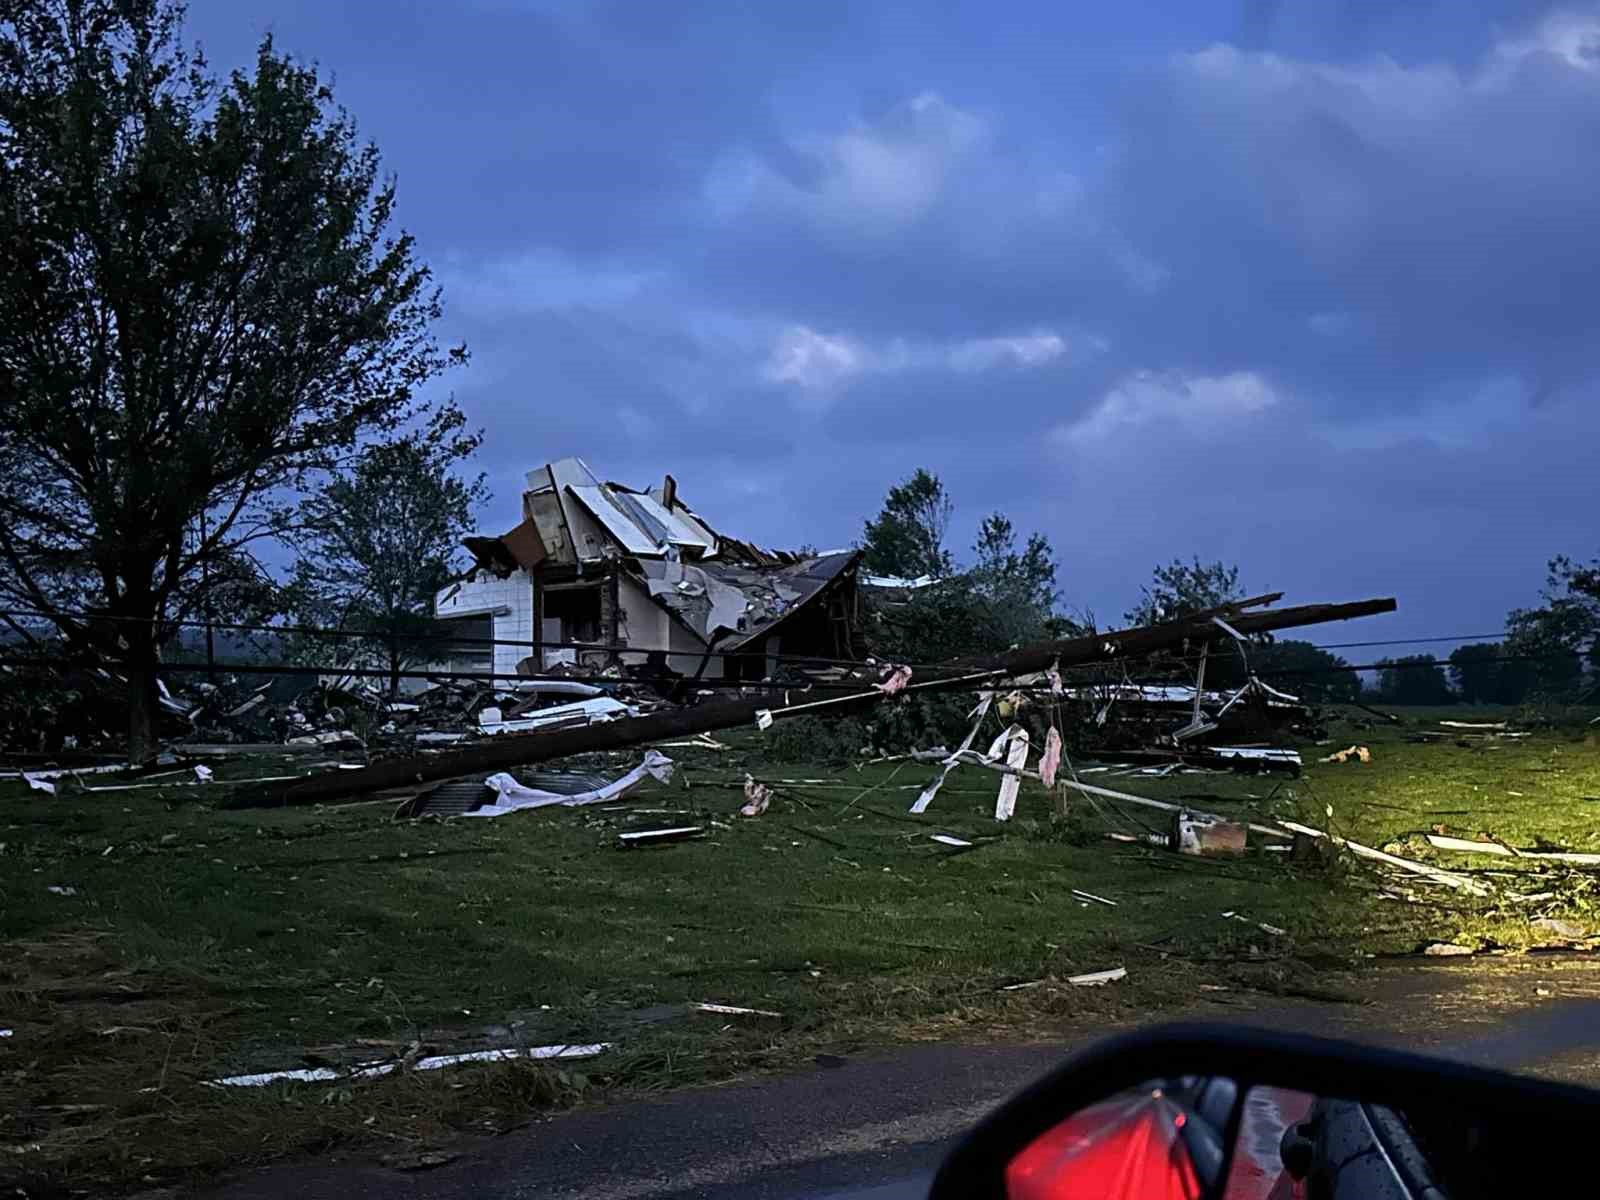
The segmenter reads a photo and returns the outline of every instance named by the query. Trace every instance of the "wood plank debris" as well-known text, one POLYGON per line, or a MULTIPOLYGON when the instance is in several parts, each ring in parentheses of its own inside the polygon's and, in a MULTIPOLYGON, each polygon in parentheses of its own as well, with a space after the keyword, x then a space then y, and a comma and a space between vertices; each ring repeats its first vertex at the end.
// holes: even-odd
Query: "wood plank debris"
POLYGON ((1344 763, 1354 759, 1364 764, 1371 761, 1372 756, 1369 748, 1364 745, 1352 745, 1346 749, 1328 755, 1318 760, 1321 763, 1344 763))
POLYGON ((623 832, 618 834, 618 841, 623 848, 635 848, 643 846, 676 842, 698 837, 704 835, 704 826, 695 825, 660 829, 623 832))
POLYGON ((1426 840, 1435 848, 1464 853, 1481 853, 1501 856, 1567 863, 1577 865, 1600 865, 1600 853, 1524 850, 1511 847, 1497 842, 1466 839, 1429 833, 1426 840))
POLYGON ((941 833, 930 835, 931 840, 951 847, 962 848, 972 847, 974 843, 965 839, 941 833))
POLYGON ((1490 889, 1470 878, 1387 853, 1338 836, 1288 820, 1284 820, 1279 823, 1287 830, 1316 840, 1327 840, 1332 844, 1347 849, 1356 856, 1383 863, 1432 880, 1445 886, 1476 896, 1490 896, 1490 889))
POLYGON ((1081 901, 1090 902, 1112 907, 1116 907, 1119 902, 1078 889, 1071 889, 1071 895, 1081 901))
POLYGON ((705 1002, 696 1002, 689 1005, 691 1011, 709 1014, 733 1016, 752 1016, 765 1018, 782 1019, 782 1014, 775 1011, 705 1002))
POLYGON ((1128 973, 1125 967, 1117 967, 1108 970, 1071 976, 1067 978, 1066 982, 1071 985, 1081 987, 1103 986, 1109 983, 1126 978, 1128 973))

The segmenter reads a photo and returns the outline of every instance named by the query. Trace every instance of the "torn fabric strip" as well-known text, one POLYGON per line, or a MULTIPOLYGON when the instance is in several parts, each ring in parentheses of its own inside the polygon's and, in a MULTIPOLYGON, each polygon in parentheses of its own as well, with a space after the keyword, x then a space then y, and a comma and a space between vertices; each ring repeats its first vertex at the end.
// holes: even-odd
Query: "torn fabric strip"
POLYGON ((937 794, 950 770, 956 765, 962 752, 969 751, 988 712, 993 699, 992 693, 984 693, 969 716, 973 717, 973 724, 957 751, 944 760, 939 773, 921 793, 910 809, 912 813, 919 814, 925 812, 932 800, 937 794))

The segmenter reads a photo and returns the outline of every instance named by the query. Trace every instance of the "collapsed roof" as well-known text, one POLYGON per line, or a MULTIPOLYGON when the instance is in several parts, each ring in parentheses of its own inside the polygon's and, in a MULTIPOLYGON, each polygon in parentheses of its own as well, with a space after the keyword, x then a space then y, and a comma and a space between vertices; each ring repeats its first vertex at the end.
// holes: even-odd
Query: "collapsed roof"
POLYGON ((757 642, 836 583, 854 588, 861 553, 852 549, 813 554, 771 549, 718 532, 678 496, 676 480, 668 474, 660 486, 644 491, 599 479, 580 458, 565 458, 528 472, 523 521, 502 536, 464 539, 477 568, 503 578, 519 568, 542 575, 565 567, 584 573, 588 564, 618 564, 646 590, 651 598, 703 642, 728 652, 757 642))

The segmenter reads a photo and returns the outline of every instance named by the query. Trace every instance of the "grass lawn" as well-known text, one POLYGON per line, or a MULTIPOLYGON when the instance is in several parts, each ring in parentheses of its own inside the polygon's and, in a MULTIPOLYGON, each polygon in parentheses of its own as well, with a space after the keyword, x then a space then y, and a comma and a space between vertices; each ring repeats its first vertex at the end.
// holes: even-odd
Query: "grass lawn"
MULTIPOLYGON (((1549 940, 1531 921, 1557 915, 1599 934, 1590 874, 1571 870, 1491 880, 1497 898, 1468 905, 1434 886, 1408 886, 1415 903, 1382 898, 1369 871, 1342 859, 1329 867, 1255 849, 1239 860, 1198 860, 1102 836, 1123 817, 1076 800, 1064 821, 1037 781, 1024 784, 1016 820, 1000 827, 991 818, 999 775, 959 768, 923 818, 905 811, 933 769, 921 763, 836 768, 765 762, 754 733, 724 753, 677 749, 678 778, 634 793, 619 811, 549 809, 489 819, 394 821, 386 803, 265 811, 220 811, 199 787, 46 795, 0 781, 0 1027, 15 1031, 0 1041, 0 1181, 14 1175, 34 1195, 175 1182, 291 1152, 357 1142, 405 1149, 462 1132, 503 1130, 538 1108, 631 1090, 672 1087, 910 1039, 1047 1036, 1055 1028, 1142 1020, 1205 995, 1328 992, 1321 970, 1437 940, 1516 948, 1549 940), (416 1042, 446 1050, 510 1038, 531 1044, 612 1041, 614 1051, 564 1069, 523 1063, 395 1076, 366 1083, 216 1090, 201 1082, 222 1074, 394 1056, 416 1042), (705 824, 709 837, 650 849, 618 850, 618 831, 680 822, 705 824), (737 817, 744 770, 775 784, 776 800, 762 818, 737 817), (780 1019, 683 1015, 667 1007, 700 1000, 776 1011, 780 1019), (1103 988, 1068 987, 1067 976, 1122 965, 1130 975, 1103 988), (936 832, 979 842, 959 853, 930 839, 936 832), (1115 908, 1072 898, 1074 888, 1116 901, 1115 908)), ((1438 714, 1408 713, 1404 728, 1333 728, 1331 746, 1303 747, 1308 760, 1356 741, 1373 748, 1371 764, 1312 765, 1300 781, 1218 775, 1086 776, 1087 782, 1255 819, 1293 816, 1344 835, 1456 868, 1532 872, 1527 860, 1436 854, 1410 836, 1433 828, 1600 851, 1600 747, 1580 729, 1541 732, 1520 741, 1410 743, 1438 714)), ((1154 829, 1166 828, 1161 813, 1125 810, 1154 829)), ((622 754, 598 766, 620 771, 638 757, 622 754)), ((231 764, 219 776, 272 768, 231 764)))

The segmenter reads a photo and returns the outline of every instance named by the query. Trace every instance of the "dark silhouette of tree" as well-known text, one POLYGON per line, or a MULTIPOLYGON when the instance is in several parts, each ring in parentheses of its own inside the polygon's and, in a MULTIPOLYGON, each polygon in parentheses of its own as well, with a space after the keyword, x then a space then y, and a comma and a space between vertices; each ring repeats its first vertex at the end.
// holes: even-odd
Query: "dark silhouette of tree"
POLYGON ((911 477, 891 487, 878 517, 866 523, 862 541, 864 570, 873 575, 915 578, 925 575, 944 577, 955 571, 954 559, 943 546, 953 508, 940 478, 921 467, 911 477))
POLYGON ((1359 678, 1345 659, 1308 642, 1297 640, 1281 640, 1252 646, 1249 651, 1252 670, 1260 677, 1312 703, 1326 703, 1360 699, 1361 686, 1359 678))
POLYGON ((1443 667, 1431 653, 1379 660, 1378 693, 1381 700, 1390 704, 1413 705, 1446 705, 1454 702, 1455 697, 1446 680, 1443 667))
POLYGON ((0 8, 0 602, 43 610, 74 646, 113 659, 129 677, 129 751, 138 760, 153 752, 159 654, 179 619, 205 613, 268 582, 253 551, 295 528, 294 494, 312 489, 318 473, 339 467, 363 440, 405 428, 422 413, 415 390, 466 352, 441 353, 430 333, 440 302, 408 234, 390 229, 396 189, 314 68, 294 63, 263 41, 252 69, 221 81, 180 45, 183 8, 170 0, 14 0, 0 8))
POLYGON ((1502 665, 1500 661, 1501 649, 1499 643, 1473 643, 1457 647, 1449 656, 1449 674, 1453 687, 1462 702, 1472 704, 1500 702, 1502 665))
POLYGON ((297 623, 367 635, 337 642, 316 638, 316 659, 325 663, 334 651, 347 666, 376 657, 389 671, 389 696, 398 694, 401 671, 439 658, 441 625, 433 616, 434 596, 457 572, 462 538, 474 529, 473 510, 488 497, 481 476, 471 482, 454 475, 452 467, 477 449, 479 436, 462 434, 460 413, 443 414, 426 432, 367 448, 352 470, 330 479, 304 507, 301 552, 287 593, 297 623))
POLYGON ((1139 602, 1124 615, 1127 625, 1145 625, 1174 620, 1192 612, 1219 606, 1244 595, 1239 585, 1239 570, 1220 561, 1203 565, 1196 555, 1188 564, 1177 558, 1170 565, 1155 567, 1151 583, 1142 587, 1139 602))

